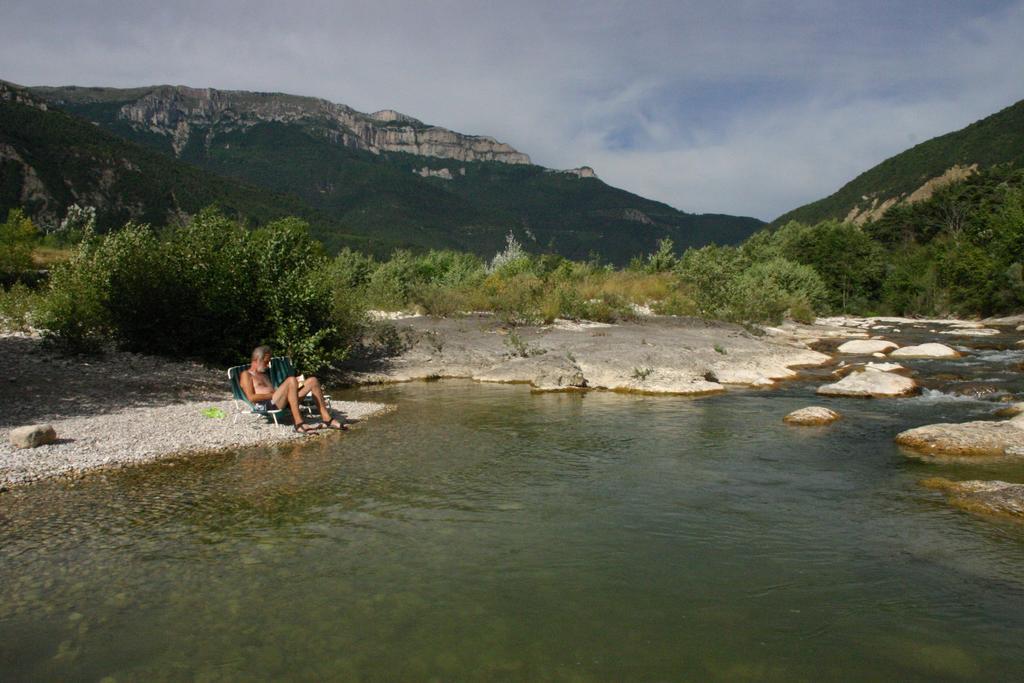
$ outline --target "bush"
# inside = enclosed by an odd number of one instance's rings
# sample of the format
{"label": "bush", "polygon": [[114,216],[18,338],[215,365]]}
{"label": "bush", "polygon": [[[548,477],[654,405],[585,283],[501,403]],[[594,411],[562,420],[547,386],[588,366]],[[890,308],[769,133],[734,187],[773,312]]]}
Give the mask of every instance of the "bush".
{"label": "bush", "polygon": [[346,247],[339,252],[331,266],[330,277],[335,286],[359,292],[364,291],[377,267],[372,257],[352,250]]}
{"label": "bush", "polygon": [[8,289],[0,288],[0,330],[24,332],[32,328],[34,315],[39,303],[39,296],[23,283],[17,282]]}
{"label": "bush", "polygon": [[813,268],[777,257],[768,261],[755,264],[734,278],[729,289],[728,317],[738,321],[779,323],[784,312],[795,304],[810,307],[813,316],[813,307],[823,305],[828,299],[828,290],[821,278]]}
{"label": "bush", "polygon": [[12,276],[32,269],[32,247],[38,232],[36,227],[30,219],[26,217],[21,209],[15,208],[9,210],[6,221],[0,224],[0,276]]}
{"label": "bush", "polygon": [[508,277],[500,273],[493,273],[484,282],[482,288],[489,302],[489,307],[499,319],[510,324],[529,324],[542,321],[540,303],[545,292],[545,282],[531,273],[518,273]]}
{"label": "bush", "polygon": [[106,256],[102,239],[90,234],[85,236],[69,260],[55,267],[51,273],[49,290],[40,305],[39,324],[47,340],[65,351],[74,353],[97,352],[114,336],[108,307],[110,291],[110,263]]}
{"label": "bush", "polygon": [[277,353],[290,355],[297,365],[309,373],[345,357],[360,334],[363,321],[362,302],[332,278],[332,267],[302,221],[287,218],[252,232],[208,209],[184,226],[159,236],[145,226],[128,225],[103,237],[87,236],[69,261],[55,269],[39,320],[50,338],[70,351],[93,351],[110,341],[133,351],[198,358],[217,363],[235,363],[259,343],[269,343]]}
{"label": "bush", "polygon": [[661,315],[684,316],[696,316],[698,313],[698,308],[696,303],[692,297],[680,291],[673,291],[661,300],[657,301],[652,304],[652,310],[657,314]]}
{"label": "bush", "polygon": [[677,264],[676,271],[681,281],[687,288],[696,304],[699,315],[707,317],[722,317],[728,314],[733,296],[733,281],[750,262],[743,253],[734,248],[711,245],[702,248],[687,250]]}
{"label": "bush", "polygon": [[380,264],[370,277],[367,286],[367,300],[369,305],[384,310],[401,310],[409,305],[418,278],[415,258],[408,250],[396,250],[389,260]]}

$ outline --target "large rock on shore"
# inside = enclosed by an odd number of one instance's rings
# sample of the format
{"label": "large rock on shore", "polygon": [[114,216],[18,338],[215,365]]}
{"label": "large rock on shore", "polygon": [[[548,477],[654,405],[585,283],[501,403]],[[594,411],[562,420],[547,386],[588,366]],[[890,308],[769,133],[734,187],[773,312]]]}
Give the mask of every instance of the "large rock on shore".
{"label": "large rock on shore", "polygon": [[890,357],[897,358],[957,358],[962,357],[960,353],[951,347],[938,343],[926,343],[920,345],[908,346],[896,349],[890,353]]}
{"label": "large rock on shore", "polygon": [[837,382],[819,387],[816,393],[829,396],[864,397],[894,397],[910,395],[918,392],[918,385],[913,379],[890,372],[886,372],[870,369],[851,373]]}
{"label": "large rock on shore", "polygon": [[40,425],[32,425],[20,427],[11,430],[9,437],[11,444],[16,448],[34,448],[43,445],[52,443],[57,440],[56,433],[53,427],[47,423]]}
{"label": "large rock on shore", "polygon": [[898,345],[890,341],[875,339],[868,339],[864,340],[851,340],[839,346],[837,350],[839,353],[865,355],[879,353],[883,354],[898,348]]}
{"label": "large rock on shore", "polygon": [[465,377],[480,381],[528,383],[539,389],[585,388],[629,392],[702,395],[725,391],[725,385],[771,386],[777,381],[796,377],[795,366],[829,363],[831,356],[809,349],[754,335],[740,327],[726,323],[659,317],[614,325],[565,321],[549,326],[519,326],[512,330],[491,315],[476,314],[457,319],[416,318],[403,321],[403,333],[413,343],[399,356],[387,360],[370,371],[350,375],[355,382],[388,382],[447,377]]}
{"label": "large rock on shore", "polygon": [[837,420],[840,418],[839,413],[824,407],[818,406],[811,406],[794,411],[786,415],[782,420],[788,424],[799,425],[819,425],[828,424]]}
{"label": "large rock on shore", "polygon": [[987,456],[1024,455],[1024,415],[1003,421],[975,421],[963,423],[941,423],[919,427],[901,432],[896,438],[896,443],[914,450],[929,454],[951,456]]}
{"label": "large rock on shore", "polygon": [[478,381],[512,383],[528,382],[535,388],[542,391],[555,391],[587,387],[587,382],[580,367],[576,363],[565,357],[552,354],[547,354],[536,357],[511,359],[504,363],[480,372],[473,374],[472,378]]}
{"label": "large rock on shore", "polygon": [[1024,484],[1010,483],[996,480],[992,481],[973,480],[956,482],[942,478],[933,478],[920,482],[926,487],[942,491],[947,494],[950,503],[968,511],[1009,516],[1020,521],[1024,521]]}

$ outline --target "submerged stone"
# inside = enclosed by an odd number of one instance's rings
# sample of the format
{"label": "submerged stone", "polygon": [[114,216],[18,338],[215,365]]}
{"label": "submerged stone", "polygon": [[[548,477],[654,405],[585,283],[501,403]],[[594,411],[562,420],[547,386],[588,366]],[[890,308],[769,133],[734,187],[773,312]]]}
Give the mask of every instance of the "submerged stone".
{"label": "submerged stone", "polygon": [[948,387],[949,392],[956,395],[984,400],[990,400],[1006,393],[1004,390],[994,385],[981,382],[962,382],[964,383],[955,384]]}
{"label": "submerged stone", "polygon": [[921,484],[929,488],[943,491],[951,504],[969,511],[1010,516],[1020,521],[1024,521],[1024,484],[1010,483],[996,480],[990,481],[974,480],[957,482],[942,478],[933,478],[922,480]]}

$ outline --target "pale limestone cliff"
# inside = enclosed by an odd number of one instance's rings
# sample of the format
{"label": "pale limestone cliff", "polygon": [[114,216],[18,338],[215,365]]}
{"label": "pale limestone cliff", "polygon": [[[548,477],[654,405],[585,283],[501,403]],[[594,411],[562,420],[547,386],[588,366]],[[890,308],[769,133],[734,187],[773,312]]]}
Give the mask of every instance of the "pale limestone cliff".
{"label": "pale limestone cliff", "polygon": [[180,154],[197,128],[207,132],[206,144],[220,132],[243,129],[265,122],[302,123],[315,127],[319,133],[336,143],[374,153],[398,152],[463,161],[494,161],[513,164],[530,164],[530,157],[488,136],[465,135],[435,126],[428,126],[413,118],[392,110],[384,110],[368,115],[346,106],[319,99],[280,94],[190,88],[182,86],[159,86],[123,105],[117,116],[139,128],[170,137],[176,153]]}

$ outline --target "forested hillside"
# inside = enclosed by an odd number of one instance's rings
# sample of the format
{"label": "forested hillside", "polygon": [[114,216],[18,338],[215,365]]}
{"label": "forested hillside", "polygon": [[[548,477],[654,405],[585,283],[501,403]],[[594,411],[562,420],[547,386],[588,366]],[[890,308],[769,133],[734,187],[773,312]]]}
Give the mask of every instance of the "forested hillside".
{"label": "forested hillside", "polygon": [[965,177],[976,170],[983,170],[998,164],[1011,164],[1024,167],[1024,99],[963,129],[923,142],[881,163],[852,180],[834,194],[786,213],[773,221],[772,225],[782,225],[792,220],[808,223],[829,219],[847,219],[862,223],[879,218],[887,209],[898,204],[926,199],[936,188]]}
{"label": "forested hillside", "polygon": [[393,111],[367,115],[326,101],[280,94],[160,87],[123,90],[100,88],[37,88],[32,91],[118,135],[217,174],[295,196],[349,230],[374,239],[424,248],[455,248],[489,255],[500,249],[510,230],[528,248],[584,259],[592,253],[617,264],[656,247],[658,238],[669,237],[680,247],[738,243],[764,224],[757,219],[718,214],[692,215],[608,185],[587,170],[555,171],[530,164],[528,157],[490,138],[467,136],[424,124]]}

